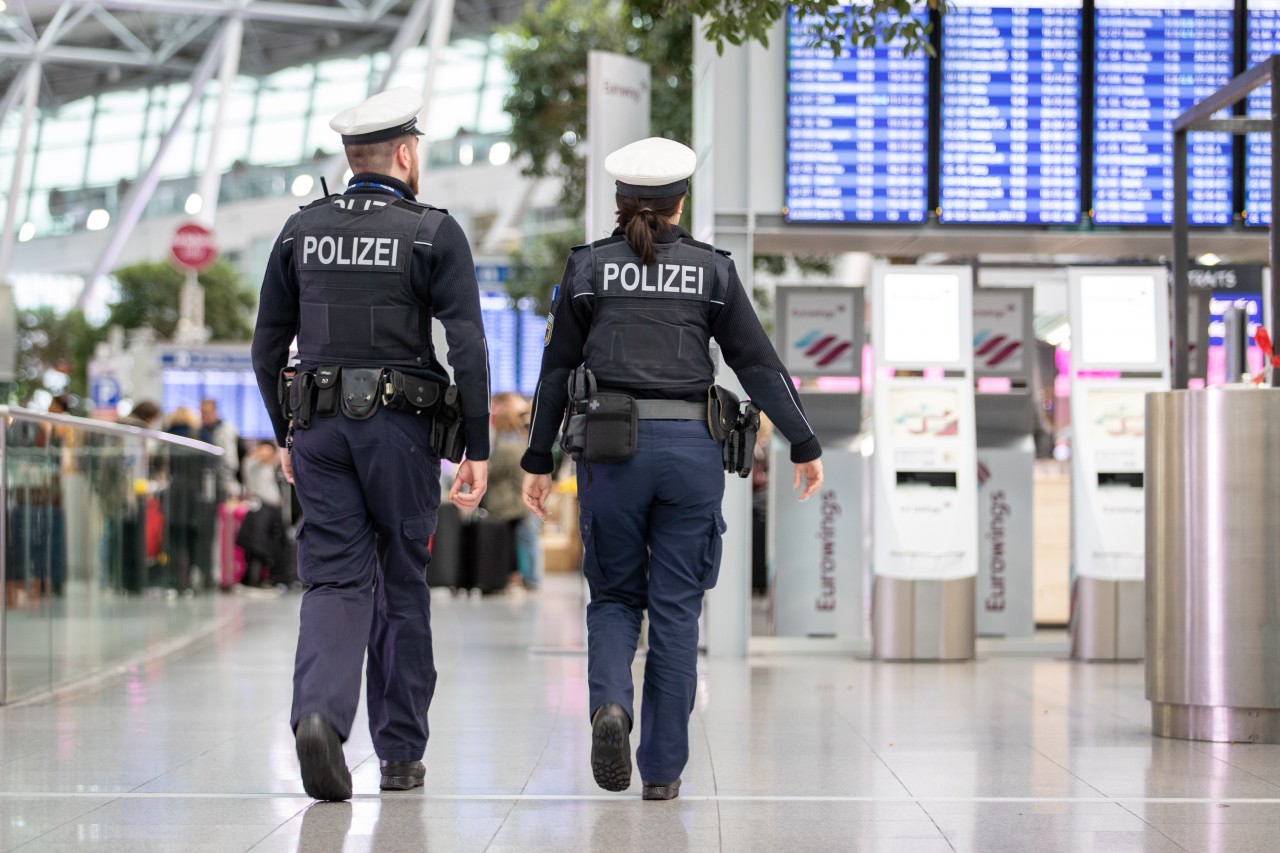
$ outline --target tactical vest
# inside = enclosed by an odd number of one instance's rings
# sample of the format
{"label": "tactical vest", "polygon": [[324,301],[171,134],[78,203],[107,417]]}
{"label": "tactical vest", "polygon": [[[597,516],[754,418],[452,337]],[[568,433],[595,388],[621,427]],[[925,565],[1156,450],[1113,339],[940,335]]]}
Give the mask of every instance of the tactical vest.
{"label": "tactical vest", "polygon": [[325,198],[301,210],[295,234],[294,259],[299,281],[300,324],[297,338],[300,359],[306,363],[417,367],[431,362],[431,310],[412,292],[411,266],[415,240],[430,244],[445,214],[429,206],[378,196],[359,196]]}
{"label": "tactical vest", "polygon": [[623,237],[617,236],[591,244],[591,279],[595,298],[592,321],[584,346],[584,360],[601,386],[621,388],[662,388],[713,384],[714,370],[709,350],[711,301],[716,281],[716,252],[709,246],[684,239],[656,245],[656,263],[645,267]]}

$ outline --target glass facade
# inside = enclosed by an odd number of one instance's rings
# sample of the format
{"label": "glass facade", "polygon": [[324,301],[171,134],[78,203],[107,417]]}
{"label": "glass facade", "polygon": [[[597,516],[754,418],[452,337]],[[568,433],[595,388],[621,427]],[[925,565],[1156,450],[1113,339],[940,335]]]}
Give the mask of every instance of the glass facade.
{"label": "glass facade", "polygon": [[[191,91],[186,81],[144,89],[103,93],[40,112],[29,139],[24,192],[17,208],[21,239],[61,234],[86,227],[91,211],[102,208],[113,218],[132,183],[144,172]],[[327,125],[332,115],[366,97],[370,84],[381,78],[389,64],[389,54],[324,60],[259,77],[238,76],[226,108],[215,162],[224,173],[221,199],[247,198],[285,191],[293,179],[287,168],[340,152],[339,138]],[[449,144],[458,134],[487,137],[490,145],[509,130],[509,120],[501,106],[512,85],[498,48],[499,35],[486,39],[460,39],[447,46],[436,69],[433,100],[425,117],[425,136],[430,144],[429,162],[436,165],[454,162],[462,146]],[[209,158],[220,84],[216,78],[207,85],[199,104],[189,112],[160,167],[162,181],[144,215],[166,215],[182,210]],[[405,50],[388,85],[424,88],[428,59],[426,47]],[[21,108],[11,110],[0,127],[0,175],[12,175],[20,130]]]}

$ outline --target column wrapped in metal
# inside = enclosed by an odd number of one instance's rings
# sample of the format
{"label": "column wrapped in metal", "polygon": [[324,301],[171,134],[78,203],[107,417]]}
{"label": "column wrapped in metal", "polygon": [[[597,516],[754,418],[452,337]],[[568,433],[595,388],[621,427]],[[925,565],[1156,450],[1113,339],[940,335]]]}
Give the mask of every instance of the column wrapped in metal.
{"label": "column wrapped in metal", "polygon": [[1147,622],[1146,695],[1152,701],[1153,731],[1159,736],[1218,741],[1280,742],[1280,561],[1274,526],[1280,503],[1280,390],[1240,386],[1148,394],[1146,410],[1146,576]]}

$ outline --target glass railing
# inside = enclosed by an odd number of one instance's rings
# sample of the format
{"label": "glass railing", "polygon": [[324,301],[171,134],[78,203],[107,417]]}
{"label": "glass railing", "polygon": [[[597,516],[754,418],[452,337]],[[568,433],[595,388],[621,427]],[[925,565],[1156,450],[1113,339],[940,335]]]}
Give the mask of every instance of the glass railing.
{"label": "glass railing", "polygon": [[0,461],[2,465],[0,541],[0,704],[42,693],[132,660],[209,626],[217,619],[219,585],[217,566],[218,467],[223,450],[203,443],[163,433],[97,421],[0,407]]}

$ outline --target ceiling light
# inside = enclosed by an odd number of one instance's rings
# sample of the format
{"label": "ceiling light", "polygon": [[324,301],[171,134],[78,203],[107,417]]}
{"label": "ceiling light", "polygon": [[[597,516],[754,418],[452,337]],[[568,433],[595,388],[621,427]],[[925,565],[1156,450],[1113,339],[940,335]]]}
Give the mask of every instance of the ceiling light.
{"label": "ceiling light", "polygon": [[489,161],[492,165],[499,166],[506,164],[510,160],[511,152],[511,147],[509,143],[505,142],[498,142],[491,147],[488,157]]}
{"label": "ceiling light", "polygon": [[[35,235],[36,231],[36,227],[34,223],[27,221],[19,228],[18,237],[19,242],[29,242]],[[0,0],[1,5],[4,0]]]}
{"label": "ceiling light", "polygon": [[1198,263],[1205,266],[1213,266],[1222,262],[1222,257],[1210,252],[1200,255],[1197,259]]}
{"label": "ceiling light", "polygon": [[458,159],[463,166],[471,165],[474,160],[474,148],[469,144],[464,144],[459,148]]}
{"label": "ceiling light", "polygon": [[314,180],[312,176],[308,174],[299,174],[293,181],[291,187],[291,193],[297,197],[302,197],[308,195],[312,190],[314,186]]}
{"label": "ceiling light", "polygon": [[184,204],[184,209],[187,214],[194,215],[201,211],[203,204],[201,196],[197,193],[191,193],[187,198]]}
{"label": "ceiling light", "polygon": [[105,229],[110,223],[110,215],[108,211],[102,208],[98,208],[91,211],[88,215],[86,221],[86,229],[92,231],[97,231]]}

